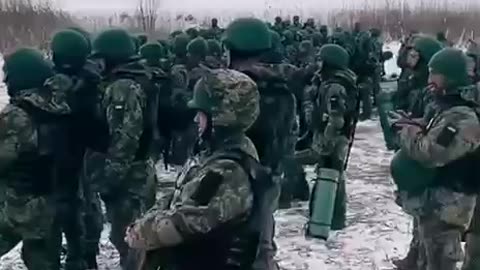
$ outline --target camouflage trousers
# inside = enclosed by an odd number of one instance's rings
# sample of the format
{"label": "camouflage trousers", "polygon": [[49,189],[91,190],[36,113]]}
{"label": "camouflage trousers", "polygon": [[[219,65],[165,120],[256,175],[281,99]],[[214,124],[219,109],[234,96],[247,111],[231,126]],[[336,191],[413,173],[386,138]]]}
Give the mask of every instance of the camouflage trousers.
{"label": "camouflage trousers", "polygon": [[480,269],[480,197],[478,197],[476,203],[474,214],[468,230],[465,237],[466,244],[465,245],[465,257],[463,265],[462,270],[475,270]]}
{"label": "camouflage trousers", "polygon": [[55,213],[54,200],[49,196],[36,196],[29,194],[21,194],[12,189],[7,188],[5,192],[5,196],[1,206],[0,219],[0,257],[12,249],[19,243],[23,241],[21,257],[28,270],[55,270],[54,265],[52,265],[52,247],[49,240]]}
{"label": "camouflage trousers", "polygon": [[51,240],[53,259],[52,263],[55,265],[55,269],[61,269],[60,256],[62,249],[62,234],[65,234],[67,245],[67,255],[65,265],[65,270],[82,270],[86,268],[85,255],[84,257],[85,247],[85,229],[83,217],[83,202],[80,195],[79,184],[79,179],[76,182],[71,184],[70,189],[61,191],[62,194],[58,194],[56,200],[56,212],[52,228]]}
{"label": "camouflage trousers", "polygon": [[252,267],[252,270],[279,270],[278,266],[274,259],[277,251],[277,247],[274,240],[275,232],[275,224],[274,213],[277,209],[281,191],[281,178],[278,174],[274,176],[275,187],[268,191],[267,195],[270,199],[271,204],[269,205],[271,213],[268,218],[265,225],[263,223],[260,239],[259,246],[259,250],[255,261]]}
{"label": "camouflage trousers", "polygon": [[308,200],[309,196],[309,188],[308,184],[306,180],[306,176],[302,166],[295,158],[295,149],[296,143],[298,139],[299,128],[299,124],[296,124],[293,132],[289,134],[288,138],[286,142],[286,148],[287,152],[282,160],[282,169],[284,173],[284,176],[282,180],[282,185],[279,206],[281,208],[288,208],[292,200],[296,199],[304,201]]}
{"label": "camouflage trousers", "polygon": [[370,119],[372,115],[372,94],[375,88],[373,82],[372,78],[368,76],[359,76],[357,85],[359,89],[361,102],[361,111],[360,118],[363,120]]}
{"label": "camouflage trousers", "polygon": [[418,223],[418,231],[419,247],[424,249],[426,265],[426,270],[455,270],[457,262],[463,260],[463,254],[461,246],[462,235],[469,225],[472,218],[476,199],[476,195],[468,195],[456,192],[443,188],[437,188],[428,190],[419,196],[407,198],[402,198],[402,204],[407,213],[413,214]]}
{"label": "camouflage trousers", "polygon": [[[156,195],[152,191],[155,187],[156,179],[153,161],[139,161],[133,163],[125,181],[126,185],[118,188],[109,192],[103,192],[99,195],[105,205],[107,221],[111,224],[110,240],[120,254],[120,264],[124,265],[129,249],[128,245],[124,241],[125,234],[127,227],[143,214],[151,204],[156,200],[150,196]],[[87,232],[87,245],[97,248],[100,238],[99,231],[96,224],[91,224],[91,232]],[[89,192],[90,197],[86,207],[90,209],[85,212],[94,216],[98,214],[100,203],[95,193]]]}

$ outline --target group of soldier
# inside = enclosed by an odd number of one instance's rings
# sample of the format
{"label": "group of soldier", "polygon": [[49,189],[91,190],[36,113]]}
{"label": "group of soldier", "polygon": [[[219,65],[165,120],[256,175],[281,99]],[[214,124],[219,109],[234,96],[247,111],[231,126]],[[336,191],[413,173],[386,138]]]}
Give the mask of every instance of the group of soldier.
{"label": "group of soldier", "polygon": [[[326,26],[317,27],[311,18],[303,26],[296,15],[292,24],[277,17],[273,25],[254,18],[238,18],[222,30],[214,18],[210,28],[175,31],[165,40],[149,40],[146,35],[134,35],[122,29],[108,29],[94,36],[78,26],[65,29],[53,35],[48,56],[33,48],[22,48],[5,57],[4,78],[10,101],[0,114],[0,257],[22,241],[22,258],[29,270],[64,269],[73,270],[98,269],[99,240],[105,220],[111,224],[110,240],[119,253],[121,269],[152,269],[276,269],[273,212],[279,207],[288,207],[293,200],[310,200],[310,219],[306,229],[309,236],[327,238],[329,229],[340,230],[345,227],[346,197],[344,174],[353,142],[357,121],[370,118],[373,104],[378,100],[383,62],[389,58],[388,53],[383,53],[379,29],[364,31],[358,23],[350,32],[337,27],[330,33]],[[442,166],[449,161],[441,157],[451,154],[429,145],[414,149],[417,139],[409,136],[419,134],[402,115],[389,125],[392,134],[404,127],[395,146],[410,155],[427,160],[424,151],[435,151],[427,157],[441,158],[432,166]],[[454,112],[454,135],[440,132],[444,145],[455,144],[452,156],[457,157],[477,145],[475,128],[460,121],[469,114]],[[175,192],[158,194],[155,165],[160,161],[168,165],[183,165],[175,181]],[[457,60],[457,54],[447,49],[445,53],[459,63],[455,68],[430,66],[444,76],[440,81],[456,87],[464,84],[450,75],[461,76],[463,60]],[[305,164],[315,165],[314,185],[311,195],[303,168]],[[427,61],[422,50],[409,47],[408,52],[419,52],[424,76],[428,75]],[[67,242],[65,265],[61,266],[62,232]],[[433,107],[425,94],[424,101],[415,106]],[[427,252],[426,236],[419,236],[418,241]],[[423,219],[418,218],[418,232],[425,225]],[[454,237],[459,230],[449,228],[448,235]],[[448,122],[432,118],[448,129]],[[427,48],[429,59],[437,52]],[[445,57],[441,53],[436,62],[442,63]]]}
{"label": "group of soldier", "polygon": [[[396,151],[395,155],[391,162],[391,174],[398,188],[397,202],[414,220],[413,238],[406,258],[394,262],[399,270],[457,270],[457,263],[463,261],[462,270],[480,269],[480,205],[476,204],[479,187],[477,169],[479,160],[480,130],[479,97],[480,51],[477,44],[472,40],[464,51],[451,47],[442,34],[437,35],[437,38],[413,32],[402,43],[397,62],[402,71],[398,80],[398,90],[393,93],[381,93],[378,107],[384,133],[388,149]],[[463,252],[461,245],[462,241],[467,243]]]}

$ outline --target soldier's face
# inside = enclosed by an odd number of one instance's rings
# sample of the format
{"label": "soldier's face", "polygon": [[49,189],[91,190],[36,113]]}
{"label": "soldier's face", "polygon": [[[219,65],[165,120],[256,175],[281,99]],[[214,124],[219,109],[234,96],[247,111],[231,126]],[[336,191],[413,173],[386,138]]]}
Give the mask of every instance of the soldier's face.
{"label": "soldier's face", "polygon": [[444,76],[440,74],[430,72],[432,71],[430,70],[428,81],[428,90],[432,92],[437,95],[441,95],[445,93],[446,85],[446,81]]}
{"label": "soldier's face", "polygon": [[418,63],[420,56],[418,52],[416,50],[412,49],[408,52],[407,59],[407,63],[410,68],[415,68]]}
{"label": "soldier's face", "polygon": [[198,111],[194,119],[195,123],[196,123],[198,128],[198,132],[200,136],[204,134],[208,127],[208,117],[204,112]]}

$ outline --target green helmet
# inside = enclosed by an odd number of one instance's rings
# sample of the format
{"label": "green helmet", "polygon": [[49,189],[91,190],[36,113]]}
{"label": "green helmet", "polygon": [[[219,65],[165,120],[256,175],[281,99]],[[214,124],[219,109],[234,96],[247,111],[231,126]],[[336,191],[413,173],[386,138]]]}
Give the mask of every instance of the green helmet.
{"label": "green helmet", "polygon": [[304,52],[310,52],[312,51],[314,47],[313,46],[313,42],[310,40],[305,40],[299,43],[301,44],[298,47],[299,51]]}
{"label": "green helmet", "polygon": [[447,90],[453,91],[456,90],[455,88],[468,85],[469,83],[467,68],[467,56],[461,51],[456,49],[450,48],[445,48],[440,51],[433,56],[430,61],[428,65],[430,69],[430,74],[440,74],[444,76],[446,80],[447,86]]}
{"label": "green helmet", "polygon": [[203,77],[197,83],[194,88],[193,98],[188,104],[189,108],[200,110],[210,115],[212,120],[212,127],[227,127],[233,129],[245,131],[255,122],[260,112],[259,104],[260,96],[255,82],[248,76],[238,71],[227,69],[214,69],[216,70],[205,69]]}
{"label": "green helmet", "polygon": [[321,25],[320,30],[319,29],[320,33],[328,33],[328,26],[326,25]]}
{"label": "green helmet", "polygon": [[190,39],[194,39],[198,37],[199,35],[199,31],[195,28],[190,28],[185,31],[188,36],[189,34]]}
{"label": "green helmet", "polygon": [[213,39],[209,39],[208,41],[207,39],[208,50],[208,54],[211,55],[219,56],[222,54],[222,50],[221,45],[217,40]]}
{"label": "green helmet", "polygon": [[165,53],[164,49],[162,45],[156,42],[151,42],[144,45],[140,48],[140,54],[142,58],[152,63],[160,61],[160,59],[165,57]]}
{"label": "green helmet", "polygon": [[141,34],[136,34],[135,37],[138,43],[139,47],[143,46],[144,45],[148,42],[148,35],[144,33],[139,33]]}
{"label": "green helmet", "polygon": [[67,30],[71,30],[75,31],[79,33],[87,40],[89,48],[89,53],[91,53],[92,47],[92,38],[90,33],[84,29],[83,28],[74,26],[75,27],[68,27]]}
{"label": "green helmet", "polygon": [[46,59],[45,58],[40,51],[32,48],[21,48],[5,58],[3,69],[5,76],[4,80],[7,85],[9,95],[12,96],[20,90],[24,90],[34,88],[38,88],[43,86],[46,80],[54,75],[53,64]]}
{"label": "green helmet", "polygon": [[184,33],[183,33],[176,36],[173,43],[173,47],[175,55],[179,56],[183,56],[186,55],[187,51],[187,47],[190,41],[190,39],[188,35]]}
{"label": "green helmet", "polygon": [[423,61],[427,64],[430,60],[433,55],[442,49],[442,44],[433,38],[424,36],[420,36],[422,37],[415,38],[413,42],[413,49],[415,49],[419,54]]}
{"label": "green helmet", "polygon": [[323,62],[326,66],[337,69],[347,69],[349,64],[349,55],[347,51],[345,49],[338,45],[334,44],[328,44],[321,47],[318,56]]}
{"label": "green helmet", "polygon": [[271,35],[272,45],[272,49],[276,49],[280,47],[281,45],[282,40],[280,36],[276,31],[270,30],[269,31]]}
{"label": "green helmet", "polygon": [[377,28],[374,28],[370,29],[371,36],[374,38],[377,38],[381,36],[381,30]]}
{"label": "green helmet", "polygon": [[174,31],[170,34],[171,39],[172,38],[175,38],[177,36],[184,33],[182,32],[184,31],[178,30]]}
{"label": "green helmet", "polygon": [[391,161],[390,168],[391,174],[393,179],[397,186],[399,191],[406,191],[413,195],[421,194],[424,190],[432,185],[435,179],[435,169],[427,168],[417,161],[410,158],[403,150],[399,150],[395,155]]}
{"label": "green helmet", "polygon": [[72,30],[63,30],[56,33],[51,41],[50,48],[52,52],[52,58],[56,66],[63,69],[77,69],[82,67],[85,63],[90,52],[89,44],[83,35],[76,31]]}
{"label": "green helmet", "polygon": [[290,30],[285,30],[282,34],[285,39],[286,42],[288,43],[293,42],[295,38],[295,34]]}
{"label": "green helmet", "polygon": [[208,46],[207,42],[204,38],[200,37],[197,37],[188,43],[187,48],[187,52],[191,55],[199,56],[201,57],[205,57],[207,54],[208,50]]}
{"label": "green helmet", "polygon": [[225,38],[224,42],[228,49],[245,52],[256,52],[268,50],[272,47],[272,43],[271,36],[267,27],[263,21],[253,18],[241,18],[233,21],[226,29]]}
{"label": "green helmet", "polygon": [[129,59],[136,54],[135,44],[132,38],[126,30],[120,29],[109,29],[111,30],[106,30],[100,33],[94,41],[93,44],[93,52],[94,54],[112,61],[120,62],[125,61]]}
{"label": "green helmet", "polygon": [[321,34],[321,33],[316,32],[311,35],[312,42],[314,47],[318,47],[320,46],[322,42],[322,38],[323,38]]}

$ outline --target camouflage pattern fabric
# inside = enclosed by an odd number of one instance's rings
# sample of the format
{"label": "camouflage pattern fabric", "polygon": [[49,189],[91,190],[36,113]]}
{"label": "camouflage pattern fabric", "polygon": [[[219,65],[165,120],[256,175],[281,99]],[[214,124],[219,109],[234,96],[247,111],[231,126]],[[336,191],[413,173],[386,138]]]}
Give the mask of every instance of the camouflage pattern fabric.
{"label": "camouflage pattern fabric", "polygon": [[[151,250],[174,246],[182,243],[193,236],[210,232],[225,223],[246,213],[251,209],[253,197],[248,180],[248,176],[240,166],[231,160],[216,160],[206,166],[209,157],[202,157],[196,167],[188,163],[189,169],[182,172],[177,180],[177,189],[168,209],[153,208],[135,223],[130,229],[137,236],[136,241],[130,243],[130,247]],[[202,205],[194,199],[194,194],[203,182],[213,175],[218,175],[222,177],[223,181],[215,194],[206,205]],[[251,154],[256,155],[253,145],[248,138],[244,137],[245,143]]]}
{"label": "camouflage pattern fabric", "polygon": [[151,164],[145,160],[135,160],[144,126],[143,116],[146,105],[146,97],[140,85],[131,79],[113,79],[105,89],[104,95],[101,104],[109,130],[110,137],[108,149],[103,153],[89,151],[85,158],[85,176],[88,182],[92,184],[95,191],[99,191],[106,205],[108,218],[112,225],[110,239],[120,253],[122,265],[129,249],[123,239],[125,231],[129,224],[144,212],[148,192],[144,189],[154,176]]}
{"label": "camouflage pattern fabric", "polygon": [[[346,214],[346,192],[345,179],[343,175],[345,164],[351,143],[351,134],[344,134],[345,126],[350,130],[354,130],[354,121],[357,111],[358,93],[351,93],[351,91],[356,91],[356,89],[348,89],[341,83],[333,78],[326,78],[325,82],[320,85],[314,85],[307,90],[303,106],[305,111],[307,122],[313,135],[311,147],[296,153],[296,157],[299,162],[316,165],[316,173],[319,174],[321,168],[332,168],[341,172],[341,176],[339,180],[332,222],[332,229],[341,229],[345,226]],[[351,87],[355,87],[356,76],[350,71],[336,71],[337,76],[343,74],[350,81]]]}
{"label": "camouflage pattern fabric", "polygon": [[[402,200],[403,208],[419,220],[419,238],[426,251],[427,270],[439,269],[444,270],[456,269],[456,263],[463,258],[460,244],[463,231],[468,228],[474,211],[476,196],[454,191],[443,187],[427,189],[422,195]],[[400,132],[400,144],[403,150],[411,157],[429,168],[442,167],[475,150],[480,144],[480,129],[477,116],[471,108],[464,106],[454,106],[440,111],[430,120],[425,133],[420,132],[421,127],[406,125]],[[439,138],[441,133],[448,128],[456,130],[455,135],[447,141]],[[454,183],[457,179],[449,179],[449,183]]]}
{"label": "camouflage pattern fabric", "polygon": [[[23,91],[11,98],[11,102],[0,112],[0,124],[2,132],[0,132],[0,174],[5,188],[2,195],[0,214],[0,254],[4,254],[14,247],[23,240],[22,258],[28,269],[55,269],[50,260],[49,245],[48,240],[54,217],[55,210],[52,194],[36,194],[17,189],[17,184],[24,185],[15,181],[24,181],[10,177],[5,180],[4,175],[16,175],[7,173],[13,163],[19,158],[21,153],[35,149],[40,152],[38,139],[39,131],[34,124],[32,116],[18,106],[18,102],[25,102],[45,112],[55,115],[67,115],[71,110],[64,100],[59,99],[60,95],[46,89],[32,89]],[[53,184],[54,179],[41,179],[49,181]],[[54,164],[50,164],[53,170]],[[43,177],[36,175],[32,177]]]}

